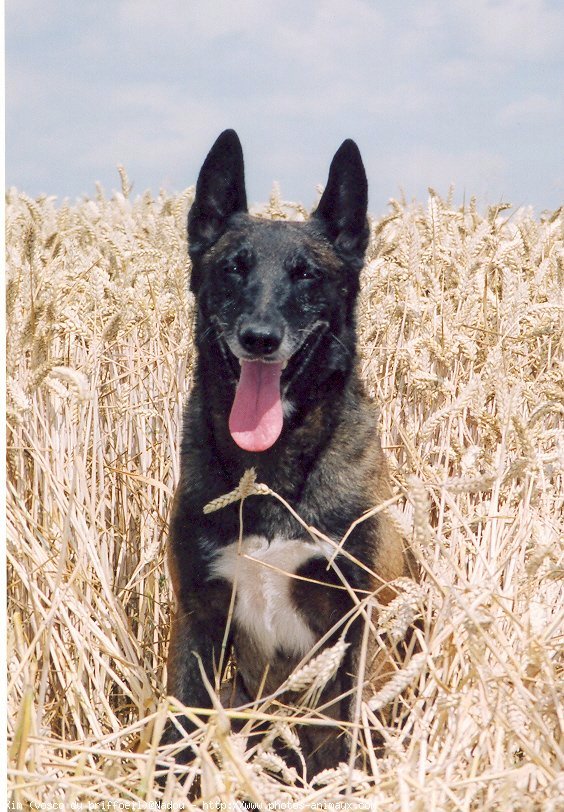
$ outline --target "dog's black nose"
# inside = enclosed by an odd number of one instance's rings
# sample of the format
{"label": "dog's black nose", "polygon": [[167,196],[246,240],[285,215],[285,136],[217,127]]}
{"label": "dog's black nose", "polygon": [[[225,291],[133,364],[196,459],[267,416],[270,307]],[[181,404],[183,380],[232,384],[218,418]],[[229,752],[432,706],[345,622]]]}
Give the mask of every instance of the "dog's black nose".
{"label": "dog's black nose", "polygon": [[254,355],[269,355],[277,351],[281,344],[283,336],[283,331],[281,326],[269,323],[257,322],[252,322],[241,325],[238,332],[239,341],[244,350]]}

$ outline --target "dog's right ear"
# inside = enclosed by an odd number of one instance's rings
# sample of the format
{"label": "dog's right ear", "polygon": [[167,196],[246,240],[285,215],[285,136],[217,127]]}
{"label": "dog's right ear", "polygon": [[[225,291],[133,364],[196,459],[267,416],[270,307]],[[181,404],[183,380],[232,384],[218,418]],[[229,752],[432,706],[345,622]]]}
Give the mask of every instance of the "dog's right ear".
{"label": "dog's right ear", "polygon": [[222,132],[215,142],[208,154],[200,171],[197,183],[195,199],[188,216],[188,228],[189,252],[192,259],[197,259],[217,241],[225,229],[228,220],[234,213],[247,210],[247,203],[245,187],[243,154],[240,141],[235,131],[229,129]]}
{"label": "dog's right ear", "polygon": [[331,163],[327,185],[312,218],[321,225],[325,234],[338,252],[354,267],[361,269],[369,237],[369,228],[367,219],[368,189],[366,174],[359,150],[354,140],[346,139],[336,153]]}

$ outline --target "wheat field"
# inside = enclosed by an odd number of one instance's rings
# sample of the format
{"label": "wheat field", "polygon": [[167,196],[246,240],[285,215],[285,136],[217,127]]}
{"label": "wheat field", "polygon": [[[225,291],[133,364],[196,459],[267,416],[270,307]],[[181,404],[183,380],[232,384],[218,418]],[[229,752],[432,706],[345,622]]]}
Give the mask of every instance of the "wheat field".
{"label": "wheat field", "polygon": [[[399,641],[417,618],[418,650],[407,655],[389,684],[367,703],[358,702],[353,736],[373,725],[385,739],[385,754],[367,753],[372,768],[365,773],[345,763],[306,782],[270,748],[275,731],[296,748],[295,728],[304,708],[269,710],[270,736],[248,735],[261,713],[247,710],[243,732],[232,731],[230,715],[217,700],[192,737],[198,754],[183,785],[171,773],[163,790],[155,782],[159,738],[167,715],[179,710],[163,693],[170,595],[164,555],[169,507],[177,476],[181,413],[193,372],[193,302],[189,295],[185,224],[193,188],[177,196],[133,196],[122,169],[122,192],[69,205],[8,191],[6,210],[8,362],[7,376],[8,760],[10,808],[77,809],[202,808],[237,809],[246,798],[265,809],[482,810],[559,810],[564,796],[562,661],[564,538],[564,216],[494,206],[481,213],[473,200],[461,207],[431,191],[425,204],[390,201],[388,215],[373,223],[358,312],[361,372],[380,409],[380,427],[393,478],[395,501],[384,508],[401,527],[419,563],[421,582],[397,582],[397,597],[368,630]],[[310,699],[339,663],[340,651],[330,649],[294,678]],[[303,206],[283,203],[276,187],[261,216],[296,219],[308,217]],[[200,775],[202,799],[188,801],[189,786]]]}

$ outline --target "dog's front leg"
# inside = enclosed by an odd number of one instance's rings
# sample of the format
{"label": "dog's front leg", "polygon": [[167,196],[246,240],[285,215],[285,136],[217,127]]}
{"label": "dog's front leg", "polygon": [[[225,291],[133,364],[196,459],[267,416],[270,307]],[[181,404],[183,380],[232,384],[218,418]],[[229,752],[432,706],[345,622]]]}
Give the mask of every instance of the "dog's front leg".
{"label": "dog's front leg", "polygon": [[[223,641],[224,624],[207,622],[209,618],[200,619],[195,612],[188,612],[180,606],[172,619],[167,668],[167,693],[187,707],[200,708],[210,708],[212,704],[210,696],[202,677],[202,670],[211,685],[215,683],[215,672],[219,665]],[[182,740],[182,734],[177,724],[189,733],[195,729],[195,725],[184,715],[177,719],[176,725],[171,721],[167,722],[160,744],[168,744]],[[185,747],[175,758],[177,763],[186,764],[192,760],[194,753],[191,747]]]}

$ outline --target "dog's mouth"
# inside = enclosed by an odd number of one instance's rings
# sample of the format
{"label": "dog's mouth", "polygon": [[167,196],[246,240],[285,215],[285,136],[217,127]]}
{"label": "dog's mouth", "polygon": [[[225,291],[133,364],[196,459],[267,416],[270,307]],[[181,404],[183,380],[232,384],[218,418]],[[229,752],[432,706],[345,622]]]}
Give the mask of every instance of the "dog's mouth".
{"label": "dog's mouth", "polygon": [[252,452],[261,452],[271,447],[279,437],[283,426],[283,410],[281,394],[281,381],[283,362],[267,362],[260,360],[249,360],[241,359],[241,370],[229,419],[229,429],[233,439],[240,448]]}
{"label": "dog's mouth", "polygon": [[327,325],[325,322],[317,322],[306,335],[304,340],[296,351],[290,358],[283,360],[268,360],[257,358],[238,358],[227,346],[223,349],[229,356],[229,363],[237,378],[237,384],[228,424],[232,438],[239,447],[250,452],[262,452],[273,446],[282,432],[284,419],[283,396],[288,390],[293,379],[302,372],[315,349]]}

